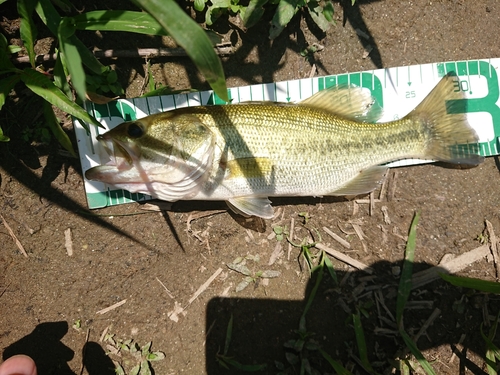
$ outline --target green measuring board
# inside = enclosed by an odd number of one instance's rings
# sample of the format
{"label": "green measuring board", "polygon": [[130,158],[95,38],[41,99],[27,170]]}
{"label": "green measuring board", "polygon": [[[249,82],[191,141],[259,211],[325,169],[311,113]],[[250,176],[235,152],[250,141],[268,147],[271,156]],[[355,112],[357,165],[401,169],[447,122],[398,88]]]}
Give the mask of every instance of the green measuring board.
{"label": "green measuring board", "polygon": [[[383,69],[288,81],[239,87],[227,89],[232,103],[251,101],[299,102],[321,90],[341,84],[350,84],[366,88],[383,108],[383,116],[381,122],[391,121],[403,117],[419,104],[434,87],[444,75],[451,71],[457,74],[456,89],[464,92],[467,99],[466,113],[470,124],[476,131],[479,137],[479,149],[483,156],[499,155],[500,119],[500,86],[498,77],[500,65],[500,58],[495,59],[435,63]],[[87,109],[106,129],[110,129],[125,121],[134,120],[152,114],[188,106],[227,104],[210,91],[131,99],[122,99],[103,105],[87,103]],[[150,200],[149,196],[128,192],[100,182],[84,180],[89,208],[97,208],[131,202]],[[90,133],[85,130],[79,120],[74,120],[83,172],[96,165],[104,164],[109,160],[108,156],[94,138],[105,131],[89,125]],[[400,166],[426,162],[418,160],[404,160],[389,164],[392,166]]]}

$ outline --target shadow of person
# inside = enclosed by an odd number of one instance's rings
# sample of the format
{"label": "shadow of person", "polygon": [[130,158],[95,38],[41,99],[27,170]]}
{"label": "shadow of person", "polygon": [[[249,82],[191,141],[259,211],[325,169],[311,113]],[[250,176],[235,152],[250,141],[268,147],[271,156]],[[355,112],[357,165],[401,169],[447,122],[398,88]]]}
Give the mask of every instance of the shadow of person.
{"label": "shadow of person", "polygon": [[67,362],[71,361],[74,356],[74,352],[60,341],[68,331],[68,323],[64,321],[58,322],[47,322],[37,325],[31,333],[5,348],[3,355],[3,361],[15,355],[20,354],[27,355],[33,359],[37,367],[38,375],[74,375],[74,373],[69,367]]}
{"label": "shadow of person", "polygon": [[115,367],[112,361],[106,354],[102,347],[98,343],[94,342],[87,342],[83,349],[83,363],[89,375],[116,375]]}
{"label": "shadow of person", "polygon": [[[333,280],[327,270],[323,270],[323,276],[318,283],[318,271],[313,274],[307,285],[304,300],[295,301],[272,299],[228,298],[216,297],[208,302],[206,314],[206,369],[208,375],[225,373],[244,374],[246,366],[266,365],[260,374],[300,374],[300,366],[305,363],[319,373],[332,372],[332,368],[318,348],[356,373],[366,372],[359,364],[360,353],[354,327],[353,315],[358,316],[363,328],[368,358],[371,364],[380,366],[375,370],[382,373],[400,358],[406,358],[409,352],[400,334],[395,319],[396,315],[399,277],[393,274],[402,263],[381,261],[371,265],[372,275],[361,271],[351,272],[336,272],[337,282]],[[437,317],[416,342],[421,351],[430,350],[431,356],[437,356],[449,360],[454,352],[457,357],[454,363],[458,371],[465,368],[472,374],[485,374],[480,367],[484,361],[485,343],[481,336],[481,328],[486,335],[490,328],[483,327],[485,310],[493,314],[500,310],[499,301],[482,294],[452,286],[440,279],[418,287],[416,273],[420,271],[439,270],[426,263],[413,263],[414,287],[404,311],[404,329],[412,336],[419,331],[426,321],[438,311]],[[441,369],[439,360],[433,363],[438,373],[450,373],[446,362]],[[300,320],[312,294],[314,295],[304,320]],[[232,318],[232,327],[229,344],[227,340],[228,324]],[[226,365],[230,371],[223,370]],[[278,278],[271,282],[280,282]]]}

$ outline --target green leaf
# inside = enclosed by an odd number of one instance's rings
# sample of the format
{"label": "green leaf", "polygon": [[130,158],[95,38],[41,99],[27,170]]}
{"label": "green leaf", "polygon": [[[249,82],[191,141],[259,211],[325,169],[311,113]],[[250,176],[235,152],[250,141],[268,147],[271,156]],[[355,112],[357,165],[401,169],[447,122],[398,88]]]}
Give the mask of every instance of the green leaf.
{"label": "green leaf", "polygon": [[72,3],[68,0],[51,0],[55,5],[59,7],[62,11],[68,13],[72,11],[72,9],[75,9]]}
{"label": "green leaf", "polygon": [[451,284],[455,286],[469,288],[488,293],[500,294],[500,283],[496,282],[467,277],[461,277],[444,274],[440,274],[440,277]]}
{"label": "green leaf", "polygon": [[194,6],[195,10],[201,12],[205,7],[205,0],[195,0],[194,2]]}
{"label": "green leaf", "polygon": [[248,365],[242,364],[238,361],[231,358],[225,357],[224,357],[223,361],[230,365],[236,369],[246,372],[253,372],[265,370],[264,369],[268,366],[265,364]]}
{"label": "green leaf", "polygon": [[481,324],[480,329],[481,335],[485,341],[487,350],[485,355],[486,359],[485,361],[487,365],[488,373],[491,375],[497,375],[496,368],[496,359],[500,360],[500,349],[492,342],[495,338],[497,329],[500,312],[496,316],[495,322],[490,329],[487,337],[483,331],[483,324]]}
{"label": "green leaf", "polygon": [[35,68],[35,56],[34,45],[36,38],[37,30],[34,24],[32,15],[37,1],[31,0],[18,0],[17,5],[18,12],[20,17],[20,32],[21,38],[26,49],[28,53],[29,59],[32,67]]}
{"label": "green leaf", "polygon": [[156,361],[163,360],[165,357],[165,353],[158,351],[150,353],[149,353],[146,358],[147,360],[153,362],[151,361]]}
{"label": "green leaf", "polygon": [[23,49],[22,48],[16,45],[8,45],[7,48],[7,52],[10,54],[14,54],[19,52]]}
{"label": "green leaf", "polygon": [[139,371],[141,370],[141,364],[137,364],[139,365],[134,366],[130,372],[130,375],[139,375]]}
{"label": "green leaf", "polygon": [[203,29],[182,10],[174,0],[135,0],[133,1],[154,17],[167,31],[181,47],[185,49],[187,54],[193,61],[202,74],[203,74],[214,91],[223,101],[229,101],[222,65]]}
{"label": "green leaf", "polygon": [[44,116],[48,126],[51,131],[60,144],[76,158],[76,154],[74,150],[70,140],[68,136],[64,131],[59,123],[51,105],[49,102],[45,101],[44,104]]}
{"label": "green leaf", "polygon": [[0,80],[0,109],[2,108],[5,103],[7,97],[16,84],[16,83],[20,81],[20,76],[21,75],[17,74],[16,75],[12,75],[7,77]]}
{"label": "green leaf", "polygon": [[416,245],[416,231],[420,215],[420,213],[416,212],[412,221],[409,232],[405,253],[405,257],[402,269],[398,292],[396,311],[396,321],[399,327],[402,323],[403,312],[411,291],[412,281],[412,274],[414,258],[414,254]]}
{"label": "green leaf", "polygon": [[63,59],[71,78],[72,85],[81,101],[84,102],[86,97],[86,91],[85,74],[80,54],[76,46],[71,38],[74,34],[76,30],[75,23],[71,17],[66,17],[62,19],[58,29],[58,36]]}
{"label": "green leaf", "polygon": [[329,21],[328,21],[323,12],[323,7],[317,3],[313,2],[309,2],[308,5],[308,10],[310,15],[313,20],[323,32],[325,32],[329,29],[330,25]]}
{"label": "green leaf", "polygon": [[281,0],[279,3],[271,23],[271,28],[269,34],[270,39],[274,39],[281,33],[298,10],[297,6],[298,0]]}
{"label": "green leaf", "polygon": [[330,364],[337,374],[342,375],[352,375],[352,373],[343,367],[342,364],[336,361],[323,350],[319,347],[319,351],[325,360]]}
{"label": "green leaf", "polygon": [[304,320],[305,322],[305,317],[313,302],[316,295],[321,282],[323,278],[324,270],[323,266],[317,269],[318,271],[318,275],[317,275],[315,283],[306,303],[306,305],[304,309],[301,317],[301,321]]}
{"label": "green leaf", "polygon": [[16,69],[12,62],[10,60],[10,55],[8,52],[9,49],[7,40],[5,36],[1,33],[0,34],[0,70],[2,74],[6,71],[15,71]]}
{"label": "green leaf", "polygon": [[248,7],[246,9],[244,14],[242,18],[243,23],[245,27],[249,28],[255,25],[261,18],[264,13],[264,9],[263,7],[269,0],[250,0]]}
{"label": "green leaf", "polygon": [[59,14],[52,4],[50,0],[39,0],[36,5],[35,9],[40,18],[53,34],[56,36],[58,35],[58,28],[61,21],[61,18]]}
{"label": "green leaf", "polygon": [[61,52],[58,50],[56,50],[56,60],[53,73],[54,81],[55,85],[64,92],[67,97],[71,100],[73,99],[73,94],[70,86],[67,80],[68,72],[61,57]]}
{"label": "green leaf", "polygon": [[224,349],[223,355],[226,356],[229,349],[230,343],[232,338],[233,320],[233,315],[231,314],[228,324],[226,334]]}
{"label": "green leaf", "polygon": [[324,262],[326,267],[335,285],[338,285],[338,279],[335,270],[331,261],[327,255],[323,251]]}
{"label": "green leaf", "polygon": [[[52,33],[57,37],[60,23],[61,23],[61,18],[59,14],[52,4],[50,0],[39,0],[35,8],[36,12]],[[76,47],[78,51],[83,64],[95,73],[99,75],[108,70],[108,68],[101,64],[93,54],[74,34],[70,38],[70,43]]]}
{"label": "green leaf", "polygon": [[143,360],[141,364],[139,375],[152,375],[151,368],[149,363],[147,360]]}
{"label": "green leaf", "polygon": [[323,9],[323,14],[327,21],[329,22],[333,22],[334,9],[331,1],[327,1],[324,6]]}
{"label": "green leaf", "polygon": [[406,346],[407,346],[418,361],[419,363],[426,372],[429,375],[434,375],[436,374],[431,366],[420,351],[414,342],[403,329],[400,329],[399,332],[405,342]]}
{"label": "green leaf", "polygon": [[21,73],[21,78],[28,88],[38,95],[63,111],[68,113],[82,120],[82,124],[88,131],[88,128],[85,122],[95,125],[102,128],[102,125],[94,118],[88,114],[85,110],[69,99],[65,95],[47,76],[42,73],[36,71],[28,68]]}
{"label": "green leaf", "polygon": [[145,355],[149,354],[151,348],[152,342],[150,341],[141,348],[141,353],[143,356],[147,356]]}
{"label": "green leaf", "polygon": [[74,17],[76,28],[80,30],[118,31],[131,32],[152,35],[168,35],[167,31],[160,25],[156,19],[149,14],[144,12],[117,10],[100,10],[83,13]]}
{"label": "green leaf", "polygon": [[0,0],[0,5],[7,1],[8,0]]}
{"label": "green leaf", "polygon": [[2,130],[0,126],[0,142],[6,142],[10,141],[10,138],[4,135]]}
{"label": "green leaf", "polygon": [[353,322],[358,350],[361,362],[366,371],[372,374],[375,372],[372,367],[368,358],[368,354],[366,342],[364,333],[363,328],[361,323],[361,319],[359,309],[356,314],[352,314]]}

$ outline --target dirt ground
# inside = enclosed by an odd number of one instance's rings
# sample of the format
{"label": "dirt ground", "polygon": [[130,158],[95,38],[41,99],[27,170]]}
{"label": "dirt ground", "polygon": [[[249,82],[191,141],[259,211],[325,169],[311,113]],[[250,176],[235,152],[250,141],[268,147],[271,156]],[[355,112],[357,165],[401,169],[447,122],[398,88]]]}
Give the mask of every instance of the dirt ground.
{"label": "dirt ground", "polygon": [[[500,179],[498,159],[489,158],[477,168],[463,170],[427,165],[393,169],[389,177],[394,194],[382,196],[370,216],[368,205],[342,199],[273,199],[280,214],[275,220],[243,220],[225,211],[224,203],[178,202],[167,212],[143,212],[137,203],[87,212],[81,170],[78,160],[61,153],[57,143],[27,145],[19,134],[34,121],[40,121],[36,99],[21,91],[19,100],[10,102],[0,115],[1,126],[13,141],[0,144],[0,211],[29,256],[23,257],[5,227],[0,225],[0,351],[4,359],[21,352],[34,356],[41,374],[114,374],[109,357],[121,362],[128,373],[138,360],[129,354],[105,356],[109,342],[99,341],[104,330],[123,340],[132,339],[142,346],[152,340],[152,349],[166,353],[163,360],[152,363],[155,374],[237,374],[241,370],[221,368],[216,358],[224,352],[226,329],[233,316],[232,342],[226,355],[243,364],[267,364],[264,374],[278,374],[281,362],[290,374],[300,373],[285,343],[298,338],[299,319],[315,281],[304,266],[299,249],[282,242],[283,255],[269,266],[270,256],[280,243],[273,235],[275,225],[290,228],[293,218],[296,243],[318,230],[323,243],[374,268],[371,276],[332,258],[340,286],[325,274],[307,317],[307,333],[332,357],[357,374],[365,373],[356,360],[359,355],[351,317],[359,308],[367,343],[369,360],[379,373],[389,372],[394,361],[405,356],[403,340],[394,333],[397,289],[408,230],[415,211],[420,211],[414,273],[438,264],[445,254],[459,255],[480,247],[487,219],[500,234]],[[314,62],[318,76],[432,62],[500,57],[499,32],[500,3],[494,0],[417,0],[357,1],[355,6],[334,4],[337,23],[325,35],[313,28],[308,18],[295,21],[272,43],[267,38],[269,15],[255,28],[245,31],[237,20],[216,23],[215,29],[234,44],[235,53],[222,59],[229,87],[308,77]],[[486,374],[481,326],[500,311],[498,297],[453,287],[439,280],[413,290],[404,321],[407,332],[415,335],[436,308],[441,311],[417,344],[438,374]],[[177,89],[207,87],[188,59],[152,60],[156,80]],[[144,81],[143,60],[117,61],[117,69],[129,96],[137,96]],[[255,282],[239,293],[235,289],[244,276],[226,267],[237,258],[246,256],[250,271],[279,270],[280,277]],[[158,39],[105,35],[84,39],[100,48],[124,48],[158,46]],[[495,264],[483,257],[458,274],[495,281]],[[302,354],[320,374],[335,372],[315,350],[304,350]],[[299,53],[315,41],[326,47],[308,62]],[[351,250],[344,249],[323,230],[326,226],[350,242]],[[74,255],[67,256],[64,233],[70,228]],[[363,242],[354,234],[352,222],[358,223],[367,238]],[[195,292],[215,274],[215,280],[195,299]],[[126,303],[102,315],[98,311],[121,301]],[[368,58],[362,58],[368,45],[373,48]],[[15,26],[15,21],[5,16],[4,23]],[[307,213],[307,224],[298,213]],[[356,33],[359,28],[368,38]]]}

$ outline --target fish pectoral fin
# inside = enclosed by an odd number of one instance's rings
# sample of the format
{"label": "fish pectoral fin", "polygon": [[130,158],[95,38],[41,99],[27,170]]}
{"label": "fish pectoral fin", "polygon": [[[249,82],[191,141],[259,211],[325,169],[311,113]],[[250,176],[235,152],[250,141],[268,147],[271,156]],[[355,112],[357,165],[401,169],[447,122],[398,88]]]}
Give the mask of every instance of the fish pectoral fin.
{"label": "fish pectoral fin", "polygon": [[350,85],[342,85],[323,90],[300,102],[299,105],[307,106],[324,111],[326,111],[343,118],[353,120],[374,123],[378,121],[382,115],[382,109],[368,89],[363,88]]}
{"label": "fish pectoral fin", "polygon": [[360,172],[355,178],[350,181],[345,185],[339,189],[327,195],[342,196],[346,195],[351,196],[355,196],[369,193],[378,187],[385,176],[388,168],[384,166],[374,166]]}
{"label": "fish pectoral fin", "polygon": [[270,219],[274,216],[274,211],[268,198],[244,197],[239,197],[230,199],[226,202],[232,211],[245,217],[254,216],[260,217],[266,219]]}

